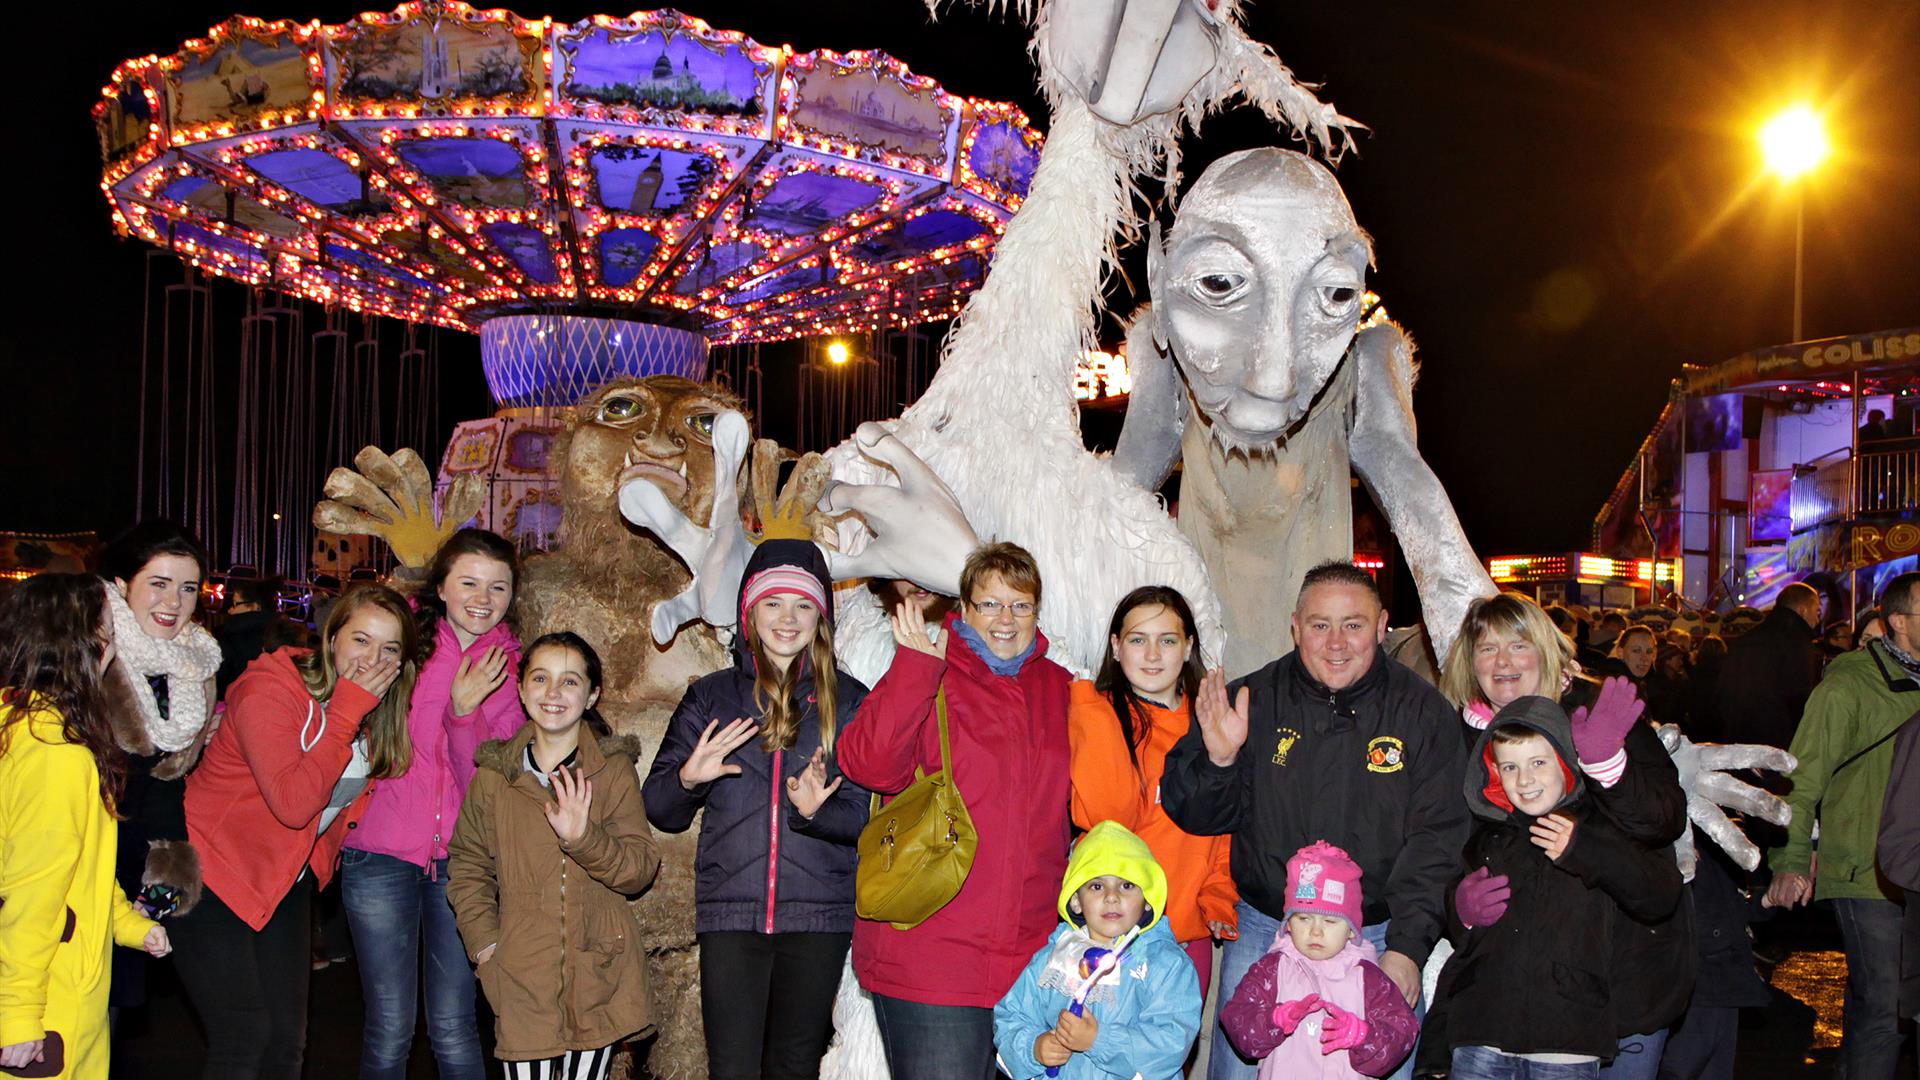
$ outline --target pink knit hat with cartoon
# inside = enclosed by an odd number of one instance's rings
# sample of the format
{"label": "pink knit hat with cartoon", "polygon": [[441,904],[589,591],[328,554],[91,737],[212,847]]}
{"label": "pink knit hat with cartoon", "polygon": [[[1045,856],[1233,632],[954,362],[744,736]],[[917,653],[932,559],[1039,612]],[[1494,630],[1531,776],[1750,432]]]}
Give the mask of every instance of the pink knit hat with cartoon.
{"label": "pink knit hat with cartoon", "polygon": [[1362,907],[1361,868],[1341,849],[1321,840],[1299,850],[1288,860],[1286,917],[1301,911],[1338,916],[1347,920],[1356,934],[1363,928]]}

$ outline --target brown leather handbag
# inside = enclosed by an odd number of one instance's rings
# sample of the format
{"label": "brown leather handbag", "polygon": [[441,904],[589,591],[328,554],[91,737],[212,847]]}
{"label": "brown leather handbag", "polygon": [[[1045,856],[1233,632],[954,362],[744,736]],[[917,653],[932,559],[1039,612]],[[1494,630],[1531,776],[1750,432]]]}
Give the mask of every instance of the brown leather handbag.
{"label": "brown leather handbag", "polygon": [[978,836],[954,780],[944,688],[935,697],[941,756],[941,770],[928,775],[916,767],[917,781],[882,807],[874,794],[870,818],[857,843],[856,912],[860,917],[888,922],[897,930],[909,930],[933,915],[958,895],[971,869]]}

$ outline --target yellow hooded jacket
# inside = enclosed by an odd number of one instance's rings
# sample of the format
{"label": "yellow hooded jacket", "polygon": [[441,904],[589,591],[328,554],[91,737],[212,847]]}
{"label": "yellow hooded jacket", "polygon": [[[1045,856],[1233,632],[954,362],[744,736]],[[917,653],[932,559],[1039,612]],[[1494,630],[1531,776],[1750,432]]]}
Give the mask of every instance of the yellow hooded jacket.
{"label": "yellow hooded jacket", "polygon": [[[41,1039],[50,1029],[62,1035],[66,1077],[105,1078],[108,1073],[107,1001],[113,944],[138,948],[154,924],[131,907],[114,875],[118,824],[101,799],[97,766],[91,750],[65,741],[60,716],[36,696],[24,711],[0,710],[6,726],[0,760],[0,936],[0,1047]],[[73,919],[72,933],[62,940],[70,914]]]}
{"label": "yellow hooded jacket", "polygon": [[1093,878],[1111,875],[1133,883],[1142,890],[1151,913],[1150,919],[1142,929],[1143,933],[1161,922],[1167,905],[1167,878],[1145,841],[1120,823],[1110,820],[1097,823],[1073,849],[1058,900],[1058,912],[1063,920],[1071,925],[1081,925],[1083,921],[1071,914],[1068,903],[1075,892]]}

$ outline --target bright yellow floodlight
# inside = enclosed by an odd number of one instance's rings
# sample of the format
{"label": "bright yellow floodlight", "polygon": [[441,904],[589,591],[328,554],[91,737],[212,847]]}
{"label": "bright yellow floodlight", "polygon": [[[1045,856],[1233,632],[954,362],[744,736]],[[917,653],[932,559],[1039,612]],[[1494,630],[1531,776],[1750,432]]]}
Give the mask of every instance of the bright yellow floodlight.
{"label": "bright yellow floodlight", "polygon": [[1760,141],[1767,166],[1784,180],[1794,180],[1818,166],[1828,155],[1830,148],[1821,118],[1810,106],[1796,105],[1775,116],[1760,130]]}
{"label": "bright yellow floodlight", "polygon": [[834,341],[829,344],[827,348],[828,359],[834,364],[838,365],[845,364],[849,358],[849,348],[844,342]]}

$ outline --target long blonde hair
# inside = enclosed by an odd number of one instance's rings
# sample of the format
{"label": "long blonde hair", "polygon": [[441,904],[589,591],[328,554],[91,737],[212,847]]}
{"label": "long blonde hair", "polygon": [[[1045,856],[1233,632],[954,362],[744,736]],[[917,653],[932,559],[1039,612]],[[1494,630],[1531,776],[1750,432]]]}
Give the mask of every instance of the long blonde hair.
{"label": "long blonde hair", "polygon": [[[765,650],[752,629],[751,618],[742,620],[755,665],[754,698],[763,715],[763,744],[768,751],[791,749],[797,738],[801,711],[793,692],[800,676],[801,664],[789,663],[783,671]],[[813,670],[815,707],[817,712],[821,748],[832,754],[837,726],[836,715],[837,672],[834,666],[832,635],[826,612],[822,612],[805,659]]]}
{"label": "long blonde hair", "polygon": [[1558,630],[1544,610],[1532,600],[1509,592],[1476,600],[1469,607],[1461,629],[1450,648],[1441,671],[1440,690],[1457,707],[1488,703],[1474,670],[1474,651],[1482,637],[1489,633],[1531,643],[1539,657],[1539,695],[1558,698],[1575,655],[1574,642]]}
{"label": "long blonde hair", "polygon": [[411,745],[407,722],[412,692],[418,675],[418,637],[414,615],[406,601],[390,588],[377,584],[361,584],[350,589],[334,604],[324,624],[316,650],[295,662],[311,695],[322,703],[330,700],[340,677],[334,661],[334,638],[359,608],[374,606],[393,616],[400,628],[402,656],[401,671],[376,708],[363,719],[371,777],[379,780],[402,776],[411,764]]}

